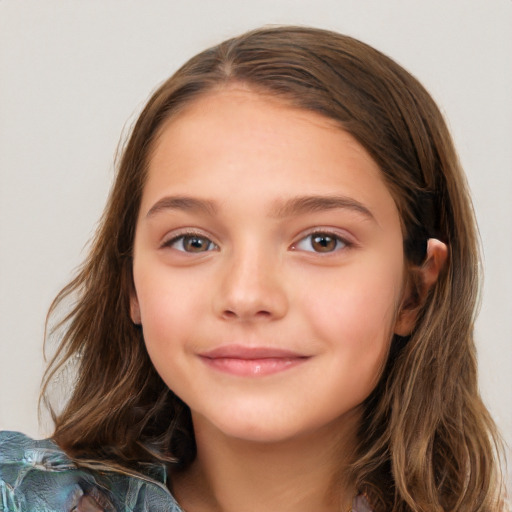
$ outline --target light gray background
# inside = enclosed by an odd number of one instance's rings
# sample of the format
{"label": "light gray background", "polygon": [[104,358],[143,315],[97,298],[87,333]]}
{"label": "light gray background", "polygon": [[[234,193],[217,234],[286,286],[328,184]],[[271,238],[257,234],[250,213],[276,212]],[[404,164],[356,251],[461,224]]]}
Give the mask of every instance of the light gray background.
{"label": "light gray background", "polygon": [[50,302],[84,257],[84,249],[102,209],[113,174],[113,158],[121,132],[126,132],[153,88],[193,54],[232,35],[265,24],[306,24],[332,29],[356,36],[389,54],[419,78],[438,101],[449,122],[474,195],[485,258],[485,281],[482,310],[477,325],[482,394],[510,445],[512,435],[512,0],[166,0],[0,0],[0,428],[21,430],[34,436],[47,435],[49,426],[38,427],[36,408],[43,361],[41,352],[45,314]]}

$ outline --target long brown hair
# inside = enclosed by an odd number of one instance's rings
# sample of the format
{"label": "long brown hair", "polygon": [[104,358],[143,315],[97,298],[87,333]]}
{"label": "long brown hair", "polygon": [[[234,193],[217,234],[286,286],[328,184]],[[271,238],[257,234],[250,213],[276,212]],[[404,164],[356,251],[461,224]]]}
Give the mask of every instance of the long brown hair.
{"label": "long brown hair", "polygon": [[317,112],[335,120],[362,144],[378,164],[400,211],[403,226],[405,255],[411,267],[421,265],[427,238],[436,236],[450,247],[448,264],[422,304],[414,332],[408,338],[394,337],[383,377],[364,405],[357,457],[350,469],[353,481],[361,492],[366,492],[376,510],[409,511],[495,511],[499,506],[499,441],[495,427],[478,394],[473,328],[479,283],[479,255],[474,216],[464,176],[445,123],[435,103],[419,82],[392,60],[360,41],[331,32],[311,28],[282,27],[257,30],[227,41],[192,58],[154,93],[137,121],[120,160],[117,176],[89,255],[75,279],[59,293],[50,310],[51,318],[70,297],[75,303],[54,330],[63,330],[60,346],[47,371],[43,391],[47,396],[53,380],[69,365],[77,366],[72,394],[62,411],[54,414],[56,442],[77,460],[96,460],[120,468],[135,470],[141,462],[162,461],[186,466],[196,455],[189,408],[165,386],[150,362],[140,330],[130,319],[129,296],[133,285],[131,272],[134,231],[151,151],[162,124],[198,96],[233,81],[272,94],[297,107]]}

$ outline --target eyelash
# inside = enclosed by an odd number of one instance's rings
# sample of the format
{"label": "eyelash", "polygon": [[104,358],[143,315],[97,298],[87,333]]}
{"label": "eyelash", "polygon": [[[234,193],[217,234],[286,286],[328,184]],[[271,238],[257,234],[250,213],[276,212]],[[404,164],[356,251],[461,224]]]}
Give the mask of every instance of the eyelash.
{"label": "eyelash", "polygon": [[[307,234],[291,245],[290,250],[300,250],[317,254],[324,254],[329,255],[351,247],[355,244],[335,232],[328,230],[317,229]],[[201,253],[219,249],[218,245],[213,242],[210,238],[200,233],[191,231],[181,233],[164,242],[161,248],[173,248],[181,252],[192,254],[197,253]],[[314,237],[327,239],[335,243],[334,247],[325,251],[317,250],[313,247]],[[185,248],[184,243],[187,238],[200,240],[206,243],[206,247],[203,251],[200,247],[198,251],[190,251]],[[300,247],[298,245],[305,243],[308,239],[311,249]],[[179,243],[181,248],[175,247]]]}

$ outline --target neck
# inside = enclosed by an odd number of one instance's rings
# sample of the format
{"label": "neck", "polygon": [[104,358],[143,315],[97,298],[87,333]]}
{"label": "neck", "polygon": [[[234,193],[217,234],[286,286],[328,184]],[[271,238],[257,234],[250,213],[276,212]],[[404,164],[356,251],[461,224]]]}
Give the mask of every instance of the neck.
{"label": "neck", "polygon": [[193,464],[186,470],[172,476],[174,495],[186,512],[230,512],[272,510],[283,512],[344,512],[349,509],[354,495],[354,489],[346,477],[346,469],[352,460],[358,414],[344,418],[343,424],[337,423],[298,437],[270,443],[253,442],[225,436],[210,424],[200,418],[194,418],[194,426],[198,455]]}

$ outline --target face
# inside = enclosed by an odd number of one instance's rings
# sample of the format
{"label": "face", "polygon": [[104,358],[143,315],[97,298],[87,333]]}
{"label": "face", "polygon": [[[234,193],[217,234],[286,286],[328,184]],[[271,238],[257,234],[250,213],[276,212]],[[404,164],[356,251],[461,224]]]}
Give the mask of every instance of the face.
{"label": "face", "polygon": [[342,423],[374,389],[385,363],[392,335],[398,328],[397,312],[403,299],[404,281],[403,239],[398,211],[376,164],[359,143],[330,120],[312,112],[295,109],[275,99],[239,87],[215,92],[198,99],[164,125],[152,155],[136,228],[133,270],[135,290],[131,299],[132,319],[142,325],[148,353],[163,380],[191,409],[194,422],[202,422],[227,436],[262,442],[282,440]]}

